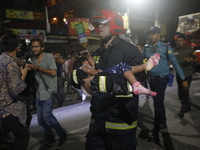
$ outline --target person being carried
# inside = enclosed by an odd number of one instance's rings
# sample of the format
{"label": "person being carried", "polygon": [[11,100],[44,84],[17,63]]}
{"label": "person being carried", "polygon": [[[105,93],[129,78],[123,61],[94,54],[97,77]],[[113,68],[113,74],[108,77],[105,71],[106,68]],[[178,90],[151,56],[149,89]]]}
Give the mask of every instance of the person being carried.
{"label": "person being carried", "polygon": [[[157,95],[157,93],[150,90],[142,86],[140,82],[135,78],[134,73],[136,73],[141,72],[145,70],[147,71],[151,70],[154,66],[158,65],[159,60],[160,58],[160,56],[157,52],[155,55],[150,58],[147,62],[141,65],[135,66],[130,66],[128,65],[124,62],[122,62],[112,67],[105,70],[95,69],[94,66],[94,61],[92,57],[88,54],[84,55],[78,59],[74,62],[74,69],[79,69],[83,71],[83,72],[87,74],[82,80],[83,80],[82,85],[83,87],[89,94],[102,97],[102,93],[101,94],[97,93],[93,93],[91,89],[90,90],[91,85],[90,82],[93,78],[94,76],[92,75],[95,75],[101,72],[107,72],[111,74],[117,73],[118,74],[123,74],[123,75],[126,79],[132,86],[133,90],[133,93],[136,95],[145,94],[153,96],[153,97]],[[104,95],[104,99],[112,95],[114,95],[113,91],[109,93],[111,94],[103,94]],[[88,74],[88,78],[87,76]]]}

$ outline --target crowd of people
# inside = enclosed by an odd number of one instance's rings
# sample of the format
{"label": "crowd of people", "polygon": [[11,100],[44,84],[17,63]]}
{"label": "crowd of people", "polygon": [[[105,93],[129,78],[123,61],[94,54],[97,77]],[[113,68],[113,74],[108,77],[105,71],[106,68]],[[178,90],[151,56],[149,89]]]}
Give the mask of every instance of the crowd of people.
{"label": "crowd of people", "polygon": [[[16,35],[6,28],[1,29],[0,40],[0,115],[0,139],[7,139],[10,132],[15,137],[14,144],[11,149],[18,150],[27,150],[30,136],[29,128],[31,120],[30,107],[26,100],[31,99],[37,110],[38,123],[44,136],[44,139],[40,146],[40,150],[45,149],[53,145],[56,141],[52,129],[54,129],[58,135],[57,146],[63,145],[67,137],[67,133],[53,114],[53,106],[51,92],[56,91],[61,98],[65,100],[65,94],[63,90],[64,84],[63,79],[67,81],[68,92],[72,95],[72,101],[76,100],[73,92],[78,91],[79,95],[78,99],[85,100],[85,95],[91,95],[91,119],[88,132],[86,138],[86,150],[136,150],[137,144],[136,132],[137,126],[138,103],[140,94],[145,94],[147,98],[152,97],[154,104],[154,125],[152,133],[149,137],[149,141],[155,141],[159,140],[159,131],[167,127],[164,102],[165,92],[168,82],[168,76],[170,72],[169,65],[169,61],[176,71],[176,75],[178,86],[178,99],[181,100],[181,107],[178,116],[183,119],[185,113],[190,110],[189,89],[194,71],[192,65],[199,61],[192,48],[186,46],[186,39],[184,35],[178,35],[176,41],[178,46],[174,49],[169,45],[160,41],[161,28],[153,26],[147,32],[149,43],[143,47],[140,43],[136,46],[125,34],[122,16],[118,13],[112,10],[103,9],[90,19],[90,28],[96,30],[98,36],[101,41],[101,47],[92,53],[85,50],[79,53],[72,52],[68,59],[63,59],[59,52],[46,53],[44,44],[42,40],[38,38],[31,39],[30,48],[32,54],[30,60],[22,61],[18,56],[21,46],[20,38]],[[46,90],[46,83],[50,89]],[[21,93],[28,88],[28,92]],[[34,82],[30,82],[30,78],[34,80]]]}

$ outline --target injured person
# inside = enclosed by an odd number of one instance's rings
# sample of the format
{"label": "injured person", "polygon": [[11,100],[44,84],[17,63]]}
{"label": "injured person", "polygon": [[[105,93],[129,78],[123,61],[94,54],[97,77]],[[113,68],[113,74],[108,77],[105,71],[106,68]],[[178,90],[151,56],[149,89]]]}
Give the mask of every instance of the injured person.
{"label": "injured person", "polygon": [[[143,64],[141,65],[135,66],[131,66],[127,65],[124,61],[112,67],[105,70],[99,70],[101,69],[96,70],[94,67],[94,62],[93,58],[89,55],[86,55],[81,57],[75,61],[73,65],[72,80],[73,80],[75,84],[81,84],[82,87],[91,95],[105,99],[120,94],[126,94],[132,92],[136,95],[144,94],[149,95],[153,97],[157,95],[157,93],[149,90],[141,85],[139,81],[135,78],[134,74],[145,71],[149,71],[150,70],[159,63],[160,57],[159,53],[154,54],[156,55],[151,56],[149,60]],[[126,84],[120,85],[122,84],[119,85],[117,81],[117,80],[121,79],[125,81],[123,82]],[[123,77],[119,76],[117,75],[123,75]],[[132,88],[129,88],[130,84]],[[125,78],[126,80],[122,79]],[[127,83],[128,80],[128,85]]]}

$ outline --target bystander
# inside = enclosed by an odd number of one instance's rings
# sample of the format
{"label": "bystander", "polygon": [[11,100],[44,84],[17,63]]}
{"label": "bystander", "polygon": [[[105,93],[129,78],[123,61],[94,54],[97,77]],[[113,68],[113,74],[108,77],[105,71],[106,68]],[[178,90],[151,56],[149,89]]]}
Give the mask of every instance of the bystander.
{"label": "bystander", "polygon": [[160,53],[160,60],[158,65],[148,72],[148,74],[150,78],[150,89],[158,93],[157,94],[154,98],[153,96],[154,104],[154,125],[153,132],[149,138],[149,141],[154,141],[159,140],[159,134],[158,134],[161,128],[162,129],[167,128],[166,117],[164,102],[165,92],[167,86],[168,80],[168,76],[170,72],[168,61],[170,61],[174,67],[179,77],[182,82],[184,88],[186,89],[188,88],[188,84],[182,70],[179,65],[175,56],[172,48],[166,44],[162,42],[160,42],[160,35],[161,29],[157,27],[151,27],[148,32],[149,43],[150,44],[145,46],[143,52],[144,58],[148,58],[156,53]]}
{"label": "bystander", "polygon": [[28,70],[27,64],[24,68],[20,67],[20,69],[17,63],[16,63],[14,58],[16,57],[17,53],[20,48],[20,41],[19,37],[13,34],[9,34],[5,36],[4,36],[2,40],[5,49],[5,53],[3,53],[0,57],[0,116],[1,116],[0,120],[1,125],[2,125],[8,130],[12,132],[15,137],[14,150],[27,150],[30,134],[28,129],[26,125],[27,115],[26,111],[26,107],[22,102],[17,100],[17,96],[26,88],[25,78]]}
{"label": "bystander", "polygon": [[57,82],[56,69],[57,71],[55,60],[51,54],[43,52],[44,48],[43,40],[39,39],[32,39],[31,42],[31,48],[35,56],[32,60],[34,64],[30,65],[30,67],[36,71],[36,73],[35,77],[38,82],[38,86],[36,94],[37,114],[39,124],[44,134],[45,141],[42,143],[39,149],[41,150],[49,147],[56,142],[52,131],[52,128],[56,131],[59,136],[58,142],[57,144],[58,146],[62,145],[65,141],[67,136],[67,134],[63,128],[61,126],[52,112],[52,99],[50,94],[46,89],[44,84],[41,78],[41,75],[44,79],[44,80],[50,88],[51,91],[57,91]]}
{"label": "bystander", "polygon": [[192,79],[192,78],[194,71],[193,63],[197,63],[198,62],[198,58],[196,54],[192,48],[187,46],[186,45],[186,39],[185,35],[181,34],[183,35],[178,35],[176,41],[177,46],[174,50],[174,53],[181,68],[182,69],[187,81],[189,85],[188,89],[186,89],[186,90],[182,88],[182,83],[181,79],[177,74],[176,76],[178,87],[178,96],[179,100],[181,100],[182,105],[180,110],[178,113],[179,117],[182,118],[184,117],[184,113],[190,110],[189,93],[189,89]]}

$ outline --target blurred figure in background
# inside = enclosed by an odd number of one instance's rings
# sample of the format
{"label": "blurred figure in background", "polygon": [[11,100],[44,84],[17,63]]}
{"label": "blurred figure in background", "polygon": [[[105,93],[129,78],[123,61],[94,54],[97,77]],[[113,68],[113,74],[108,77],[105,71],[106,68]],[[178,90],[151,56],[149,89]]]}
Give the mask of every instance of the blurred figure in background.
{"label": "blurred figure in background", "polygon": [[137,48],[140,50],[141,54],[143,50],[143,46],[141,44],[137,44]]}
{"label": "blurred figure in background", "polygon": [[57,93],[61,98],[65,100],[65,95],[63,91],[63,78],[62,73],[63,69],[62,64],[64,64],[66,60],[61,58],[60,53],[58,52],[53,52],[53,55],[56,63],[57,69]]}
{"label": "blurred figure in background", "polygon": [[72,51],[71,53],[71,57],[68,61],[68,65],[67,63],[68,67],[67,71],[68,70],[67,72],[68,84],[69,92],[70,92],[72,97],[72,101],[76,101],[78,99],[82,99],[82,98],[79,92],[78,91],[78,96],[76,99],[75,96],[76,88],[72,85],[71,80],[71,74],[73,70],[73,65],[74,61],[78,58],[78,56],[76,52]]}
{"label": "blurred figure in background", "polygon": [[189,90],[192,79],[192,78],[194,71],[193,63],[197,63],[198,62],[198,58],[196,54],[192,48],[187,46],[186,45],[186,39],[185,35],[182,34],[177,36],[176,41],[177,46],[178,47],[174,48],[174,53],[181,68],[189,85],[188,89],[186,89],[186,90],[181,87],[183,86],[182,83],[181,79],[176,73],[176,77],[178,86],[178,97],[181,102],[182,105],[180,110],[178,113],[179,117],[182,118],[184,117],[184,113],[190,110],[189,94]]}

